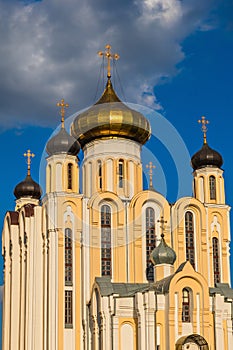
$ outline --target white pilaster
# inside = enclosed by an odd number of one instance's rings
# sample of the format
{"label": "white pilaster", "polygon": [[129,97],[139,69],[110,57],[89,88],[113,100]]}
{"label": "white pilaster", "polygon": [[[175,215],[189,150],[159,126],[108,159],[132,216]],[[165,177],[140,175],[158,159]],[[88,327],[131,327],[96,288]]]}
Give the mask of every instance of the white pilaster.
{"label": "white pilaster", "polygon": [[20,295],[20,252],[19,241],[18,226],[14,225],[11,232],[11,246],[12,244],[11,252],[12,250],[11,257],[11,313],[11,321],[10,330],[11,334],[10,349],[18,349],[19,339],[19,317],[20,307],[19,309],[20,301],[19,299]]}

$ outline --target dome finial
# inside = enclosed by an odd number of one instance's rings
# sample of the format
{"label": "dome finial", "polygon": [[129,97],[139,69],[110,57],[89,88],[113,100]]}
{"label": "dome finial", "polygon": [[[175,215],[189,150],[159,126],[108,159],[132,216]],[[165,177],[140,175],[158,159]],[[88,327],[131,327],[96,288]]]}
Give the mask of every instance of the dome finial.
{"label": "dome finial", "polygon": [[161,227],[160,225],[161,231],[161,236],[162,240],[164,237],[165,223],[166,225],[167,221],[165,221],[163,216],[161,216],[161,219],[156,221],[159,223],[161,223]]}
{"label": "dome finial", "polygon": [[69,104],[67,103],[65,103],[64,99],[61,99],[61,101],[57,103],[57,107],[61,107],[60,113],[61,117],[61,127],[64,128],[64,122],[65,112],[65,108],[68,108],[69,106]]}
{"label": "dome finial", "polygon": [[31,159],[31,158],[35,157],[35,154],[31,153],[30,149],[28,149],[27,152],[24,153],[24,157],[27,157],[27,175],[30,176]]}
{"label": "dome finial", "polygon": [[116,60],[118,60],[120,57],[117,53],[113,54],[111,52],[111,45],[107,44],[105,47],[106,51],[105,52],[101,51],[98,52],[98,55],[102,57],[102,56],[107,58],[107,76],[109,80],[111,77],[111,59]]}
{"label": "dome finial", "polygon": [[202,116],[200,120],[198,120],[198,123],[201,124],[201,128],[203,133],[204,140],[204,144],[208,143],[207,142],[206,136],[207,130],[208,130],[206,125],[210,123],[209,122],[206,118],[205,116]]}
{"label": "dome finial", "polygon": [[157,167],[154,165],[153,164],[150,160],[149,164],[146,165],[146,168],[150,169],[149,170],[148,172],[150,181],[149,182],[149,188],[152,189],[153,189],[153,169],[154,169]]}

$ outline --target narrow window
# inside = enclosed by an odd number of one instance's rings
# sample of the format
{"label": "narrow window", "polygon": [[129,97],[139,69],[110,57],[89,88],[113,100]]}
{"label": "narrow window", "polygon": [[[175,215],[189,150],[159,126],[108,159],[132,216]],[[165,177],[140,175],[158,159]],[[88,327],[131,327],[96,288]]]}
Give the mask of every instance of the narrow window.
{"label": "narrow window", "polygon": [[209,182],[210,198],[212,200],[216,200],[216,179],[215,177],[211,175],[209,178]]}
{"label": "narrow window", "polygon": [[101,161],[98,161],[98,170],[97,168],[98,176],[98,189],[102,189],[102,166]]}
{"label": "narrow window", "polygon": [[72,291],[67,291],[66,289],[65,294],[65,328],[72,328],[73,324],[73,303],[72,296],[73,298]]}
{"label": "narrow window", "polygon": [[119,183],[119,187],[122,188],[123,188],[124,171],[124,162],[123,160],[119,160],[118,169]]}
{"label": "narrow window", "polygon": [[187,261],[188,259],[195,270],[195,257],[194,238],[194,229],[193,214],[189,211],[185,213],[185,231],[186,249],[186,259]]}
{"label": "narrow window", "polygon": [[148,281],[154,281],[154,268],[152,263],[150,259],[150,255],[152,251],[155,247],[155,213],[153,208],[149,207],[147,208],[146,209],[146,276]]}
{"label": "narrow window", "polygon": [[182,291],[182,322],[191,322],[190,307],[190,293],[188,289],[186,288],[185,287]]}
{"label": "narrow window", "polygon": [[101,208],[101,270],[102,276],[111,276],[112,271],[111,270],[112,266],[111,265],[111,211],[109,206],[104,204]]}
{"label": "narrow window", "polygon": [[73,258],[72,239],[72,230],[68,228],[66,228],[65,231],[65,272],[65,285],[72,285],[73,271]]}
{"label": "narrow window", "polygon": [[71,191],[72,187],[72,169],[73,165],[70,163],[69,162],[67,171],[68,183],[68,189],[70,189]]}
{"label": "narrow window", "polygon": [[214,279],[214,283],[220,283],[220,266],[219,249],[219,243],[218,238],[214,237],[212,240],[213,252],[213,261]]}

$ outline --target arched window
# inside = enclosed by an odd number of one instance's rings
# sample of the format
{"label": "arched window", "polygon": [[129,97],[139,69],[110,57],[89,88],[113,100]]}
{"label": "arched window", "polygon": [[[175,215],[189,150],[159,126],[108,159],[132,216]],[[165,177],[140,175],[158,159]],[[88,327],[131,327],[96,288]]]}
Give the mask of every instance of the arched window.
{"label": "arched window", "polygon": [[102,165],[100,159],[98,162],[98,167],[97,171],[98,175],[98,189],[102,189]]}
{"label": "arched window", "polygon": [[194,227],[193,214],[189,211],[188,210],[185,214],[185,230],[186,256],[186,260],[189,260],[194,269],[195,267],[195,255],[194,236]]}
{"label": "arched window", "polygon": [[182,291],[182,322],[191,322],[191,314],[190,295],[190,291],[186,288],[185,287]]}
{"label": "arched window", "polygon": [[154,281],[154,270],[153,265],[150,259],[150,255],[152,251],[155,247],[155,238],[156,240],[155,233],[155,213],[153,208],[149,207],[147,208],[146,209],[146,276],[148,281]]}
{"label": "arched window", "polygon": [[72,285],[73,279],[73,256],[72,237],[72,231],[70,228],[66,228],[65,231],[65,254],[64,258],[65,264],[65,285]]}
{"label": "arched window", "polygon": [[220,266],[219,249],[219,243],[218,238],[214,237],[212,240],[213,252],[213,263],[214,279],[214,283],[220,283],[221,276],[220,275]]}
{"label": "arched window", "polygon": [[67,185],[68,189],[70,189],[71,191],[72,187],[72,171],[73,165],[70,163],[68,163],[67,172],[67,177],[68,187]]}
{"label": "arched window", "polygon": [[119,178],[118,179],[119,183],[119,187],[122,188],[123,188],[124,171],[124,162],[121,158],[121,160],[119,160],[118,167],[118,174]]}
{"label": "arched window", "polygon": [[101,208],[101,270],[102,276],[111,276],[112,271],[111,260],[111,210],[109,206],[104,204]]}
{"label": "arched window", "polygon": [[216,200],[216,180],[215,176],[212,176],[212,174],[209,178],[209,182],[210,198],[212,200]]}

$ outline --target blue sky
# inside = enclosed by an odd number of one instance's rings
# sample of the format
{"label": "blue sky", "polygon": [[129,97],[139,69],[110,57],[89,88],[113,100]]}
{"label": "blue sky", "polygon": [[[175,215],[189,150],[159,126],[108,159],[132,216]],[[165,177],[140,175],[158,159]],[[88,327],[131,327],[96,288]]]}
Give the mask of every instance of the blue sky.
{"label": "blue sky", "polygon": [[[105,44],[111,43],[114,51],[119,53],[121,57],[117,65],[118,72],[127,101],[155,109],[169,121],[180,135],[190,154],[194,154],[202,145],[202,135],[197,121],[203,114],[209,119],[208,144],[222,154],[224,161],[227,203],[233,206],[233,189],[232,185],[233,171],[232,151],[233,107],[232,89],[233,83],[233,1],[205,1],[147,0],[143,1],[67,0],[66,5],[60,0],[53,0],[36,2],[10,1],[0,0],[1,54],[0,71],[1,80],[0,93],[0,139],[2,151],[2,170],[0,174],[0,192],[1,196],[0,217],[2,223],[6,211],[14,209],[13,187],[26,176],[26,164],[22,155],[29,147],[36,154],[32,167],[32,177],[38,181],[42,176],[39,171],[42,153],[47,140],[58,124],[59,116],[55,103],[64,97],[70,106],[68,115],[93,103],[97,84],[100,64],[96,51],[104,49]],[[154,185],[157,190],[167,194],[168,200],[173,202],[177,195],[178,176],[171,153],[163,142],[153,138],[146,147],[153,153],[157,167],[154,177]],[[191,169],[185,157],[185,167],[191,191]],[[121,97],[120,88],[116,85],[116,89]],[[231,225],[233,228],[233,218],[231,213]],[[146,161],[150,159],[150,155],[146,155]]]}

